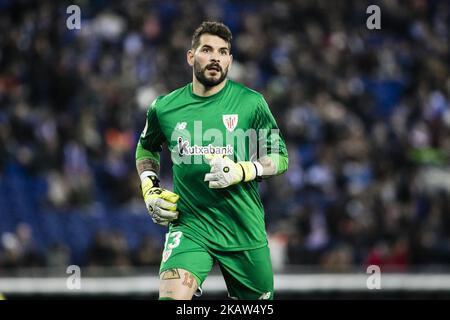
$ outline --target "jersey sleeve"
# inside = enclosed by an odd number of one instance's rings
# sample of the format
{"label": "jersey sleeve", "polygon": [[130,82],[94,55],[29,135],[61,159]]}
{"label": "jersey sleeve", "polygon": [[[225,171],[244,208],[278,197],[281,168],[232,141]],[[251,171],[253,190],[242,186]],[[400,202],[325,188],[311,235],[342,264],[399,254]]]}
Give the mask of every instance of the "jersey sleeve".
{"label": "jersey sleeve", "polygon": [[256,129],[258,137],[258,159],[265,156],[270,157],[276,166],[276,171],[278,175],[286,171],[288,167],[288,153],[284,139],[265,99],[261,96],[256,107],[253,119],[253,128]]}
{"label": "jersey sleeve", "polygon": [[159,164],[159,160],[160,158],[159,154],[162,150],[162,145],[166,140],[159,123],[156,110],[156,106],[158,99],[156,99],[149,108],[147,112],[146,123],[138,141],[136,149],[136,160],[147,159],[151,159],[155,161]]}

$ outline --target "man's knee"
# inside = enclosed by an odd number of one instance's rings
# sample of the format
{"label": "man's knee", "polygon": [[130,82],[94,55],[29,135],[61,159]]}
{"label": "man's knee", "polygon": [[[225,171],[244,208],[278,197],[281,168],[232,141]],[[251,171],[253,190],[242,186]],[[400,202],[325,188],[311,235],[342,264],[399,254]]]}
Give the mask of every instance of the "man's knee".
{"label": "man's knee", "polygon": [[188,271],[180,268],[174,269],[169,269],[160,274],[160,282],[159,295],[160,299],[163,298],[170,298],[178,300],[190,300],[197,289],[198,285],[196,280],[194,276]]}

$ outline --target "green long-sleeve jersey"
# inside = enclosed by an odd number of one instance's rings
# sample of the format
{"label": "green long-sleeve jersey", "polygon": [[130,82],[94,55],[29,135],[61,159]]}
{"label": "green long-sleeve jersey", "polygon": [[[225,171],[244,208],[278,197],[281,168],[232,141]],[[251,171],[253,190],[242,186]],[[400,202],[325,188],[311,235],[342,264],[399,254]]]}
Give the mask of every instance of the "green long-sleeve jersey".
{"label": "green long-sleeve jersey", "polygon": [[210,153],[226,155],[235,161],[254,161],[263,156],[269,156],[276,164],[276,175],[286,171],[288,163],[288,156],[284,140],[266,102],[261,94],[231,80],[227,80],[224,88],[216,94],[206,97],[195,95],[192,90],[192,83],[174,91],[167,95],[158,97],[148,109],[146,125],[140,137],[136,151],[136,160],[149,158],[159,163],[159,154],[165,142],[171,152],[174,190],[180,197],[178,203],[179,218],[170,224],[170,231],[181,231],[186,235],[214,249],[228,251],[253,249],[264,246],[267,242],[264,219],[264,211],[258,191],[256,180],[244,182],[221,189],[210,189],[203,176],[210,171],[210,167],[204,159],[204,155]]}

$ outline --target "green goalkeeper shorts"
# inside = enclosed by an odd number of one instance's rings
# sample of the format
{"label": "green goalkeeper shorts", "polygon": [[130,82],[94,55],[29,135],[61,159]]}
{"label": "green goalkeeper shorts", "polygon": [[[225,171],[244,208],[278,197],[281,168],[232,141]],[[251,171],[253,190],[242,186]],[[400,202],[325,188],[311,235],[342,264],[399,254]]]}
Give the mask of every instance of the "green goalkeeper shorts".
{"label": "green goalkeeper shorts", "polygon": [[195,278],[200,289],[202,284],[216,261],[218,263],[226,283],[229,297],[235,299],[253,300],[260,299],[273,299],[273,274],[269,248],[266,246],[256,249],[241,251],[219,251],[211,249],[194,241],[187,237],[180,231],[174,231],[167,234],[160,269],[160,275],[166,270],[180,268],[189,271]]}

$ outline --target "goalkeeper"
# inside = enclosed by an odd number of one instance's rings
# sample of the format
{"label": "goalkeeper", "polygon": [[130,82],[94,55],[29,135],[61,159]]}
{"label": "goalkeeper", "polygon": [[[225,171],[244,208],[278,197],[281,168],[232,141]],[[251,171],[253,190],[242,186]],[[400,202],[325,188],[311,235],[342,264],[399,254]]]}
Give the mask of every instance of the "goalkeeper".
{"label": "goalkeeper", "polygon": [[[215,22],[204,22],[194,31],[191,47],[187,52],[187,62],[193,69],[193,79],[191,83],[166,95],[157,98],[148,109],[145,127],[136,148],[136,165],[141,181],[141,186],[146,206],[154,222],[168,228],[160,269],[159,299],[190,299],[201,291],[202,284],[215,263],[220,266],[228,291],[229,297],[239,299],[273,299],[273,274],[264,221],[264,211],[258,191],[257,181],[287,171],[288,161],[286,147],[281,134],[266,102],[262,95],[242,85],[227,79],[227,73],[232,63],[231,46],[232,33],[224,24]],[[173,192],[163,189],[158,178],[160,153],[163,144],[167,144],[173,163]]]}

